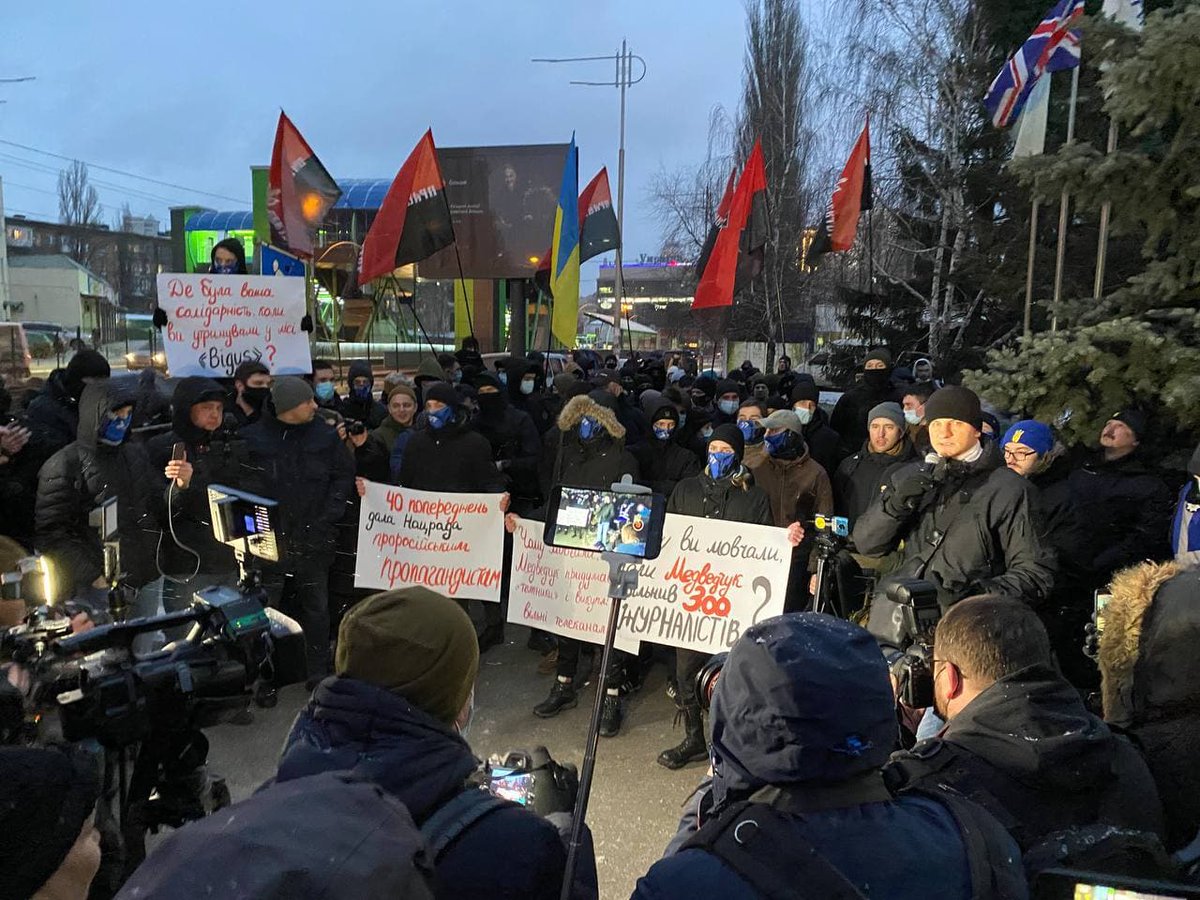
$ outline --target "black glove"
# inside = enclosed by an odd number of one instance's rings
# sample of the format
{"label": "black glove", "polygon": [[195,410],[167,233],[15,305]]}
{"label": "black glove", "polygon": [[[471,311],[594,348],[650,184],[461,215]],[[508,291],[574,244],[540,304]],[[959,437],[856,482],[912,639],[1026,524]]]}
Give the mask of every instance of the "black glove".
{"label": "black glove", "polygon": [[155,306],[152,318],[152,323],[156,329],[160,329],[168,323],[168,317],[165,311],[160,307]]}
{"label": "black glove", "polygon": [[883,499],[885,513],[898,518],[915,511],[922,498],[935,486],[933,471],[926,466],[922,466],[888,492]]}
{"label": "black glove", "polygon": [[300,325],[301,330],[305,332],[312,333],[314,330],[313,320],[311,316],[306,314],[302,317]]}

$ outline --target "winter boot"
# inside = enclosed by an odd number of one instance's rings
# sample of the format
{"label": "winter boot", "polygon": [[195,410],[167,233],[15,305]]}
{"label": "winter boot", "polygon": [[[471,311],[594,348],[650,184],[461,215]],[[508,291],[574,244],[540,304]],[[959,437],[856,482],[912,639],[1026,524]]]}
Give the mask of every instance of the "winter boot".
{"label": "winter boot", "polygon": [[599,731],[600,736],[611,737],[618,734],[623,720],[623,710],[619,690],[615,689],[607,689],[603,701]]}
{"label": "winter boot", "polygon": [[547,699],[534,708],[534,714],[541,718],[552,718],[565,709],[571,709],[577,707],[578,699],[572,680],[559,676],[556,680]]}
{"label": "winter boot", "polygon": [[681,708],[678,712],[683,718],[685,729],[684,740],[677,746],[664,751],[656,758],[659,764],[671,770],[677,770],[690,763],[706,760],[709,754],[705,739],[702,714],[700,707],[696,705],[690,705]]}

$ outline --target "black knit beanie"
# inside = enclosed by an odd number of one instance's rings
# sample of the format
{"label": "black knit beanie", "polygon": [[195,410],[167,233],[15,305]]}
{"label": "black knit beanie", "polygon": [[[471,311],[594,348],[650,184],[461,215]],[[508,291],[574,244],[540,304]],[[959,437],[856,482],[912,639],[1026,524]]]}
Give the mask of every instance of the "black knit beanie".
{"label": "black knit beanie", "polygon": [[959,386],[946,386],[935,392],[925,404],[925,420],[931,423],[938,419],[952,419],[964,422],[978,430],[982,430],[982,412],[979,398],[972,390]]}
{"label": "black knit beanie", "polygon": [[722,441],[728,444],[733,448],[737,461],[741,462],[743,458],[745,442],[741,431],[735,424],[727,423],[716,427],[708,440],[709,445],[714,441]]}

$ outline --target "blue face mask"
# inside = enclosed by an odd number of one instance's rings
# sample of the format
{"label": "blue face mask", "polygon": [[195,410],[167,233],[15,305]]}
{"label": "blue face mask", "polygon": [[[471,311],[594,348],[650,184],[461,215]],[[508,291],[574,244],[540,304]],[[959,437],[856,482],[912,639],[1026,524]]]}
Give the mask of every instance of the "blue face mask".
{"label": "blue face mask", "polygon": [[100,432],[99,441],[104,444],[112,446],[118,446],[123,442],[131,422],[132,414],[122,417],[116,417],[111,413]]}
{"label": "blue face mask", "polygon": [[738,427],[747,443],[754,444],[760,443],[762,440],[763,429],[748,419],[738,422]]}
{"label": "blue face mask", "polygon": [[452,419],[454,415],[454,409],[448,406],[434,412],[426,412],[427,421],[432,429],[439,430],[446,426]]}
{"label": "blue face mask", "polygon": [[795,407],[794,411],[803,426],[811,423],[814,414],[813,411],[803,407]]}
{"label": "blue face mask", "polygon": [[497,373],[497,377],[501,385],[507,385],[507,373],[503,370],[499,370]]}
{"label": "blue face mask", "polygon": [[789,433],[787,430],[776,434],[769,434],[764,437],[767,453],[773,457],[785,449],[788,443]]}
{"label": "blue face mask", "polygon": [[359,387],[357,386],[352,388],[353,396],[359,399],[369,399],[372,395],[371,384]]}
{"label": "blue face mask", "polygon": [[669,427],[665,428],[655,427],[654,432],[655,437],[659,440],[665,441],[671,439],[675,428]]}
{"label": "blue face mask", "polygon": [[520,387],[521,394],[526,395],[531,395],[534,391],[536,383],[532,378],[528,380],[522,380]]}
{"label": "blue face mask", "polygon": [[912,426],[916,426],[920,424],[921,420],[921,416],[916,410],[905,410],[904,415],[906,423]]}
{"label": "blue face mask", "polygon": [[735,462],[736,454],[732,452],[710,452],[708,455],[708,461],[707,470],[711,478],[715,480],[722,478],[727,474]]}
{"label": "blue face mask", "polygon": [[325,401],[333,399],[335,395],[335,388],[333,382],[322,382],[314,385],[314,393],[318,400]]}
{"label": "blue face mask", "polygon": [[589,416],[584,416],[580,422],[579,429],[580,437],[585,441],[590,440],[597,435],[600,429],[599,421]]}
{"label": "blue face mask", "polygon": [[732,415],[736,413],[739,405],[738,401],[734,400],[720,400],[718,403],[718,409],[723,413],[727,415]]}
{"label": "blue face mask", "polygon": [[211,272],[217,274],[235,274],[237,266],[236,262],[232,263],[218,263],[214,262],[211,267]]}

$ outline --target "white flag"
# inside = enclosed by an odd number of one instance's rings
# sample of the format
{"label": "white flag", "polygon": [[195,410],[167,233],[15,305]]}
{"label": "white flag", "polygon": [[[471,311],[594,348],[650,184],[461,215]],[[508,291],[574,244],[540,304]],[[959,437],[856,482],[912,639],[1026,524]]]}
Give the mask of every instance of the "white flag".
{"label": "white flag", "polygon": [[1103,0],[1103,13],[1117,22],[1130,28],[1138,31],[1142,30],[1144,12],[1142,0]]}
{"label": "white flag", "polygon": [[1012,155],[1013,159],[1044,154],[1047,127],[1051,74],[1047,72],[1036,80],[1019,118],[1015,143]]}

